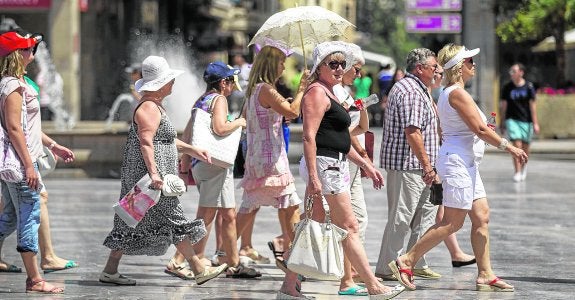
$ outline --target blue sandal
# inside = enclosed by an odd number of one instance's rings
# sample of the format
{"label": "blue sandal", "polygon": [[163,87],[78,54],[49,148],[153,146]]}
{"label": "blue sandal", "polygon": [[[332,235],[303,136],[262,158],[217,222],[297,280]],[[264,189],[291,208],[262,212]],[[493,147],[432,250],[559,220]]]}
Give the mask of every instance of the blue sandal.
{"label": "blue sandal", "polygon": [[356,286],[351,287],[344,290],[342,290],[338,291],[338,295],[357,296],[368,296],[368,292],[367,288],[356,285]]}

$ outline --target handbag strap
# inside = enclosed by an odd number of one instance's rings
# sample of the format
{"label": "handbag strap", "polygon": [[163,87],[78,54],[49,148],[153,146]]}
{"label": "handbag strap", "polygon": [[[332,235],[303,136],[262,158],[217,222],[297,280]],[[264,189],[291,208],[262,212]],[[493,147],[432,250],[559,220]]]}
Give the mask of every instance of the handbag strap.
{"label": "handbag strap", "polygon": [[[313,217],[312,216],[314,197],[313,195],[308,195],[306,199],[306,211],[305,215],[306,219],[310,219]],[[322,194],[321,197],[322,203],[325,213],[325,223],[330,224],[331,224],[330,208],[324,196]]]}

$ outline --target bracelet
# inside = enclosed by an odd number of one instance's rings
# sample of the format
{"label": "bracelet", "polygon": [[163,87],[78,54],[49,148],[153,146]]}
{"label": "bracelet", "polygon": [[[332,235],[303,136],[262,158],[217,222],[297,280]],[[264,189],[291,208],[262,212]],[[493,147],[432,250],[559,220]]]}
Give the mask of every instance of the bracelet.
{"label": "bracelet", "polygon": [[55,146],[57,144],[54,140],[47,148],[50,150],[52,150]]}
{"label": "bracelet", "polygon": [[425,177],[433,172],[437,173],[436,169],[434,167],[432,170],[426,173],[425,174],[424,172],[422,177]]}
{"label": "bracelet", "polygon": [[497,148],[500,150],[505,151],[507,149],[509,142],[507,139],[503,138],[502,137],[501,142]]}

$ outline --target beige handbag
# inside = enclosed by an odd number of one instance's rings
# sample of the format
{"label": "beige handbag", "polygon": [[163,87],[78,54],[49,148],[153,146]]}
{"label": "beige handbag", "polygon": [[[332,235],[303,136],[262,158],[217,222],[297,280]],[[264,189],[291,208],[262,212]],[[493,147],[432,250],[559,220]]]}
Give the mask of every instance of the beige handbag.
{"label": "beige handbag", "polygon": [[209,113],[199,108],[194,108],[192,111],[192,115],[193,121],[192,130],[191,145],[203,148],[207,150],[211,157],[212,163],[223,168],[228,168],[234,165],[234,162],[236,157],[241,136],[242,128],[239,127],[227,136],[219,136],[214,133],[212,127],[212,115]]}
{"label": "beige handbag", "polygon": [[308,196],[306,199],[306,217],[297,224],[295,230],[295,237],[290,250],[290,254],[287,264],[288,269],[304,276],[321,280],[338,280],[342,278],[344,273],[344,257],[343,248],[341,243],[347,236],[347,231],[338,227],[331,223],[329,207],[324,197],[321,197],[325,212],[325,223],[318,222],[311,219],[313,201],[313,197]]}

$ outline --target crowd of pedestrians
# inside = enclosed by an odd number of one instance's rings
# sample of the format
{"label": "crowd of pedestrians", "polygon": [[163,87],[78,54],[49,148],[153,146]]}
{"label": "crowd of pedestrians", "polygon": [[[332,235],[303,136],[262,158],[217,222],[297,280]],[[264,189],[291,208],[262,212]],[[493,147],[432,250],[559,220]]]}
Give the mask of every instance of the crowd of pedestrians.
{"label": "crowd of pedestrians", "polygon": [[[477,291],[513,291],[513,286],[499,279],[492,270],[489,254],[489,206],[478,169],[486,143],[512,154],[520,181],[524,179],[530,138],[538,129],[532,89],[522,77],[524,68],[518,63],[509,70],[514,83],[504,93],[511,142],[496,133],[464,87],[475,74],[474,57],[480,49],[469,50],[460,45],[448,44],[437,55],[429,49],[419,48],[408,52],[405,77],[386,70],[385,106],[380,166],[386,170],[388,215],[376,269],[372,271],[363,245],[368,218],[361,179],[362,170],[376,190],[384,186],[384,178],[368,155],[364,134],[369,128],[368,112],[361,102],[368,94],[364,88],[354,98],[352,88],[365,73],[362,68],[365,63],[360,46],[343,42],[326,42],[318,44],[313,51],[311,71],[303,71],[292,99],[281,95],[278,83],[291,50],[271,40],[259,46],[252,65],[247,67],[244,57],[236,57],[238,69],[220,61],[210,62],[204,71],[205,91],[194,103],[193,107],[210,113],[212,134],[223,137],[242,127],[246,132],[244,174],[239,186],[243,190],[241,206],[236,207],[233,165],[226,168],[213,164],[207,149],[189,144],[194,123],[192,115],[180,140],[162,104],[182,71],[171,68],[163,57],[149,56],[141,63],[141,76],[132,87],[139,102],[134,109],[122,164],[120,198],[124,197],[142,177],[150,176],[150,188],[159,190],[166,186],[168,174],[194,180],[200,199],[195,220],[189,219],[177,196],[161,195],[134,228],[116,214],[113,219],[113,227],[103,243],[111,251],[98,280],[104,284],[136,285],[136,281],[121,274],[119,268],[122,255],[164,255],[172,244],[178,250],[165,268],[166,273],[201,285],[223,273],[229,278],[256,278],[262,276],[255,265],[250,265],[239,256],[250,256],[252,263],[262,263],[265,259],[253,248],[251,238],[257,213],[263,205],[277,208],[281,232],[268,242],[276,264],[286,274],[276,299],[310,299],[300,291],[304,277],[290,270],[287,265],[294,236],[294,225],[300,221],[301,196],[328,202],[332,223],[348,232],[342,243],[344,254],[344,274],[340,281],[338,295],[368,296],[372,299],[391,299],[407,289],[415,290],[414,276],[430,279],[440,278],[424,255],[443,240],[449,247],[453,268],[478,263]],[[65,289],[46,282],[40,274],[36,259],[39,249],[42,254],[41,268],[46,273],[79,267],[75,261],[59,259],[53,252],[49,235],[47,194],[37,166],[44,146],[66,162],[74,161],[74,153],[42,132],[37,91],[25,80],[26,67],[33,61],[35,48],[41,40],[41,36],[12,31],[0,34],[0,100],[2,128],[22,167],[23,179],[15,182],[2,178],[2,214],[0,218],[0,251],[3,240],[14,231],[18,231],[17,251],[21,254],[27,276],[26,291],[53,294],[63,293]],[[306,191],[297,191],[287,156],[284,120],[303,118],[303,149],[299,175],[306,183]],[[474,256],[466,254],[460,249],[455,236],[468,214],[471,220],[471,241]],[[214,259],[207,257],[205,249],[212,224],[216,224],[217,253]],[[430,185],[439,182],[443,184],[443,204],[438,207],[430,202]],[[227,98],[237,94],[239,90],[245,102],[236,116],[230,111]],[[325,213],[322,205],[313,205],[312,219],[322,221]],[[0,272],[21,272],[20,268],[0,260]],[[444,86],[437,103],[432,98],[431,89],[439,87],[442,77]],[[401,285],[385,286],[381,280],[398,281]],[[519,95],[523,99],[519,107],[514,102]]]}

